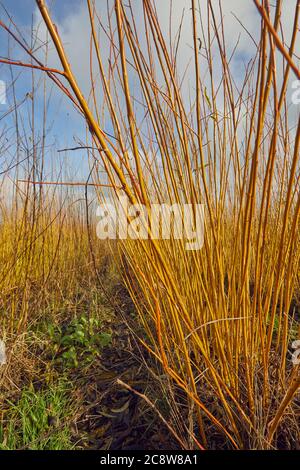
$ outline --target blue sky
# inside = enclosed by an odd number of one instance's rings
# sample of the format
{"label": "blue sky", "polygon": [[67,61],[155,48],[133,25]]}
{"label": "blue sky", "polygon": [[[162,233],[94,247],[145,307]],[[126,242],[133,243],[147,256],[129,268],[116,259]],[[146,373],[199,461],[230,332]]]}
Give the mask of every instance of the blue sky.
{"label": "blue sky", "polygon": [[[59,170],[62,163],[68,168],[70,179],[84,179],[89,171],[88,163],[85,152],[76,152],[76,156],[72,154],[57,154],[56,149],[76,146],[74,138],[85,139],[85,127],[83,121],[73,109],[71,104],[53,85],[51,81],[46,79],[47,93],[50,97],[47,115],[47,137],[46,170],[45,179],[53,177],[55,169]],[[1,117],[6,114],[13,104],[13,98],[11,86],[12,74],[15,81],[16,102],[21,105],[18,108],[20,117],[24,122],[24,134],[30,134],[29,125],[32,103],[30,98],[26,99],[26,95],[32,91],[32,78],[30,70],[17,67],[10,67],[6,65],[0,65],[0,80],[6,81],[7,91],[7,105],[0,105],[0,122],[2,132],[6,132],[6,140],[14,140],[12,114],[3,119]],[[30,41],[31,23],[36,24],[36,6],[34,0],[4,0],[2,3],[26,39]],[[37,139],[37,145],[42,132],[42,119],[44,107],[42,97],[44,72],[34,71],[36,91],[35,116]],[[28,63],[28,59],[19,46],[15,45],[11,39],[10,44],[11,50],[8,54],[7,34],[0,31],[0,53],[2,57],[10,56],[15,59],[21,59]],[[53,14],[57,22],[64,21],[70,8],[74,11],[74,6],[82,4],[82,0],[65,0],[53,2]],[[14,147],[9,145],[8,151],[5,156],[1,155],[0,160],[0,168],[3,172],[9,166],[13,159]],[[9,20],[5,11],[0,9],[0,19],[8,25]],[[22,164],[19,169],[22,176]]]}
{"label": "blue sky", "polygon": [[[2,5],[6,8],[13,18],[19,24],[26,25],[30,25],[33,11],[35,10],[36,6],[35,0],[2,0]],[[82,4],[82,0],[50,0],[48,3],[52,10],[58,20],[61,20],[67,16],[70,8],[74,9],[75,8]]]}
{"label": "blue sky", "polygon": [[[89,54],[87,53],[90,33],[85,0],[48,0],[48,4],[63,41],[75,74],[85,94],[89,92],[89,78],[88,74]],[[47,95],[51,96],[47,113],[47,136],[49,148],[47,156],[48,175],[56,165],[57,149],[74,146],[77,138],[85,142],[85,125],[68,100],[47,80]],[[229,54],[233,49],[239,39],[238,52],[232,61],[232,68],[237,84],[243,76],[245,65],[253,54],[253,45],[246,32],[231,13],[235,13],[252,35],[256,37],[259,31],[259,16],[251,0],[222,0],[226,39]],[[0,105],[0,130],[6,129],[8,139],[13,139],[11,116],[1,119],[12,104],[13,98],[10,86],[12,71],[15,82],[16,101],[20,104],[19,111],[24,121],[24,134],[29,131],[28,117],[31,112],[32,101],[25,95],[31,92],[31,71],[15,67],[10,68],[5,65],[0,65],[0,80],[5,80],[7,84],[7,105]],[[45,38],[45,30],[41,25],[34,0],[1,0],[26,39],[30,42],[30,31],[32,20],[35,31],[40,24],[37,35],[40,39],[34,44],[38,46]],[[178,69],[183,70],[191,54],[191,28],[189,12],[190,0],[173,0],[172,27],[176,33],[183,9],[186,9],[182,32],[181,45],[178,56]],[[89,170],[85,151],[59,154],[70,170],[70,176],[77,180],[85,178]],[[41,134],[42,129],[43,99],[43,72],[34,72],[36,86],[40,80],[40,85],[36,92],[35,118],[37,125],[37,133]],[[8,53],[8,44],[6,35],[0,30],[0,55],[5,58],[9,55],[15,59],[27,60],[20,48],[10,41],[10,53]],[[156,3],[162,28],[167,34],[169,26],[169,0],[159,0]],[[297,0],[283,0],[283,21],[287,40],[292,26],[289,14]],[[96,4],[105,22],[106,8],[106,0],[96,0]],[[59,66],[55,52],[51,50],[49,60],[50,66]],[[136,17],[139,19],[141,0],[133,0]],[[0,168],[11,161],[9,152],[7,157],[0,156]],[[0,8],[0,17],[6,24],[10,23],[4,10]],[[185,85],[187,97],[190,83],[194,77],[188,75]],[[106,122],[102,125],[106,131],[111,132],[110,122]],[[205,11],[203,17],[205,29]],[[13,154],[13,146],[9,149]],[[134,82],[131,87],[134,91]],[[101,102],[101,89],[99,95]],[[109,0],[111,7],[113,2]],[[212,3],[218,4],[217,0]]]}

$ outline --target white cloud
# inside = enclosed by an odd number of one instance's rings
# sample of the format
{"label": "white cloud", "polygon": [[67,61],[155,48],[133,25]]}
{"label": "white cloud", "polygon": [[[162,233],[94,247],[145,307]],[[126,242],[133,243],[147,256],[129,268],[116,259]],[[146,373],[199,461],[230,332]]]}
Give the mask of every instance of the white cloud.
{"label": "white cloud", "polygon": [[[86,1],[74,2],[74,7],[64,19],[56,22],[57,27],[69,58],[70,63],[80,84],[87,94],[90,88],[90,54],[89,50],[90,42],[90,28]],[[260,17],[252,0],[228,0],[221,2],[222,8],[227,54],[230,55],[238,40],[239,41],[235,61],[238,66],[236,71],[236,75],[244,73],[239,64],[254,54],[255,48],[246,30],[257,40],[260,33]],[[178,56],[178,70],[183,70],[192,54],[192,41],[191,0],[157,0],[155,4],[162,29],[167,37],[169,30],[170,6],[172,4],[172,26],[173,36],[177,32],[183,11],[185,12],[181,36],[181,43]],[[289,43],[292,27],[291,12],[295,10],[296,0],[283,0],[282,18],[283,30]],[[140,38],[140,46],[146,45],[143,31],[144,25],[142,19],[142,1],[133,1],[132,5],[137,28]],[[106,3],[102,0],[96,0],[96,9],[105,26],[107,26],[107,18]],[[101,31],[101,44],[100,48],[104,58],[105,63],[108,58],[108,40]],[[207,29],[207,2],[200,0],[200,10],[204,28]],[[220,24],[219,0],[212,0],[217,24]],[[55,53],[52,48],[49,58],[51,66],[60,66]],[[43,22],[39,27],[38,34],[41,40],[45,40],[46,34]],[[114,1],[108,0],[109,8],[113,9]],[[36,10],[36,26],[39,22],[40,16]],[[244,26],[244,29],[235,17],[236,16]],[[203,36],[199,27],[199,37]]]}
{"label": "white cloud", "polygon": [[[255,46],[250,35],[258,42],[260,34],[260,16],[252,0],[221,0],[224,27],[226,52],[228,58],[237,44],[236,50],[230,66],[235,82],[239,85],[244,80],[245,66],[255,53]],[[60,21],[54,19],[76,77],[85,95],[89,95],[90,87],[90,26],[86,1],[76,2],[76,7]],[[172,5],[172,32],[175,37],[184,10],[184,16],[177,62],[177,70],[182,74],[189,62],[191,64],[184,83],[183,94],[188,99],[189,92],[194,89],[194,67],[192,59],[193,53],[192,46],[193,42],[192,33],[191,0],[155,0],[159,20],[166,39],[168,39],[170,14],[170,5]],[[295,10],[296,0],[283,0],[282,17],[282,26],[288,45],[290,40],[293,25],[291,12]],[[134,0],[132,6],[141,48],[146,51],[142,5],[142,1]],[[213,66],[217,86],[222,77],[222,67],[220,57],[216,46],[213,50]],[[100,39],[100,47],[104,62],[106,66],[109,56],[109,45],[105,34],[101,30]],[[102,0],[96,0],[96,8],[101,20],[107,27],[107,17],[106,2]],[[199,0],[200,10],[205,35],[206,34],[208,21],[206,0]],[[49,57],[49,65],[59,67],[58,57],[52,47]],[[212,0],[217,25],[221,20],[219,8],[219,0]],[[41,22],[38,33],[41,40],[45,40],[46,35],[45,26]],[[96,90],[100,105],[102,101],[102,85],[98,82]],[[131,72],[129,69],[129,77],[131,81],[131,89],[133,93],[138,94],[138,87],[135,87]],[[207,68],[207,62],[201,58],[201,71],[204,75]],[[114,0],[108,0],[109,8],[113,10]],[[199,36],[204,44],[201,28],[198,24]],[[278,78],[279,84],[281,77],[281,67],[278,67]],[[281,58],[280,53],[276,52],[279,65]],[[112,10],[112,24],[115,25],[114,14]],[[297,110],[291,110],[297,119]],[[36,25],[40,14],[36,12]],[[298,40],[297,53],[299,54],[300,45]],[[275,8],[273,5],[271,10],[274,15]],[[96,69],[95,54],[93,60]],[[122,92],[118,98],[122,99]],[[162,73],[158,73],[159,78]]]}

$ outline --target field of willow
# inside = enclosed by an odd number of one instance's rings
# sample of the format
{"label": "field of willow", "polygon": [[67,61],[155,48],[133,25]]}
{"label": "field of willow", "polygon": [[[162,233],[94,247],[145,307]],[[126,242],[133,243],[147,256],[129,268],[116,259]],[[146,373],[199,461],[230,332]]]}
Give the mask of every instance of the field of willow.
{"label": "field of willow", "polygon": [[[14,0],[3,3],[0,13],[0,361],[0,450],[276,450],[300,450],[300,28],[300,0],[250,0],[228,2],[215,0],[78,0],[74,1]],[[173,234],[164,240],[154,236],[151,224],[147,227],[147,237],[99,237],[97,207],[108,200],[117,205],[120,196],[148,211],[152,204],[204,207],[203,246],[187,250],[186,240]]]}

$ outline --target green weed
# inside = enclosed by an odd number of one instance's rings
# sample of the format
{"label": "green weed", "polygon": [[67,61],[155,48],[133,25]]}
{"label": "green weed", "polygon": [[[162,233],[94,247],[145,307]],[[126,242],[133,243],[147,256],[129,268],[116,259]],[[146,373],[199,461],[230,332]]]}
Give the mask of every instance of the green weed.
{"label": "green weed", "polygon": [[10,407],[0,425],[0,450],[6,450],[28,449],[35,450],[67,450],[72,449],[74,445],[71,440],[71,434],[69,421],[74,412],[68,388],[68,382],[60,380],[59,384],[53,385],[46,390],[35,392],[33,387],[23,390],[20,399],[16,404],[9,402]]}
{"label": "green weed", "polygon": [[83,315],[78,318],[74,318],[69,324],[64,326],[51,324],[47,324],[47,331],[52,344],[53,351],[55,352],[56,361],[68,367],[78,367],[79,363],[84,365],[92,363],[95,358],[98,357],[103,347],[107,346],[111,340],[111,334],[106,332],[100,332],[101,321],[93,317],[89,318]]}

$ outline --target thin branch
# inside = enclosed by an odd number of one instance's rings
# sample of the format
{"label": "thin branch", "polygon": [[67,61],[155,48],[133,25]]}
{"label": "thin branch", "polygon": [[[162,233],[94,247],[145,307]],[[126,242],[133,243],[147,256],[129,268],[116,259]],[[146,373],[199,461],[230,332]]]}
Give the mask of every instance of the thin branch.
{"label": "thin branch", "polygon": [[10,59],[4,58],[0,58],[0,63],[17,66],[25,67],[33,69],[37,69],[43,71],[59,74],[65,76],[65,72],[57,69],[51,68],[45,66],[39,65],[30,64],[19,61],[17,61]]}
{"label": "thin branch", "polygon": [[[263,7],[258,1],[259,0],[253,0],[258,10],[269,30],[269,31],[273,37],[275,43],[277,47],[282,54],[285,58],[292,69],[300,81],[300,69],[296,66],[288,52],[285,48],[280,39],[276,31],[270,21]],[[300,5],[300,4],[299,0],[298,0],[297,7],[298,9]]]}
{"label": "thin branch", "polygon": [[104,187],[108,187],[116,189],[121,189],[123,188],[119,187],[109,184],[87,183],[85,182],[65,182],[45,181],[36,181],[19,179],[18,178],[17,183],[24,183],[36,185],[56,185],[77,186],[83,186]]}

